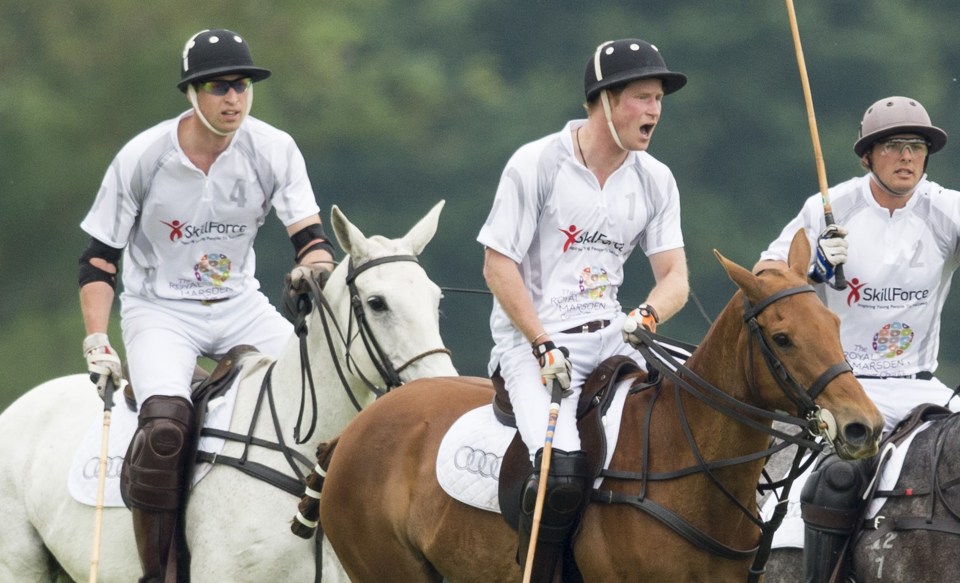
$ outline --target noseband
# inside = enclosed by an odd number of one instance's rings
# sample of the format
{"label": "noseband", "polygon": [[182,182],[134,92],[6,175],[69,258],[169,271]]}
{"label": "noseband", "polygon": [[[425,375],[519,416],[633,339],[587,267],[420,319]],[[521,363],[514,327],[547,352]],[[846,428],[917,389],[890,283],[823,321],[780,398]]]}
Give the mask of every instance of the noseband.
{"label": "noseband", "polygon": [[[355,281],[360,274],[373,267],[387,263],[407,261],[419,264],[418,258],[414,255],[393,255],[370,260],[356,267],[351,257],[348,266],[346,281],[350,294],[350,299],[354,317],[357,323],[360,336],[379,374],[386,384],[386,388],[380,389],[366,379],[358,369],[354,371],[370,388],[373,392],[380,396],[386,392],[403,384],[399,374],[414,363],[428,356],[435,354],[452,354],[446,347],[434,348],[423,352],[412,357],[398,367],[394,367],[386,354],[378,343],[364,311],[364,302],[359,296]],[[359,411],[361,407],[355,400],[355,405]],[[352,359],[348,358],[348,365],[352,366]],[[349,356],[349,342],[347,352]]]}
{"label": "noseband", "polygon": [[[807,420],[811,433],[822,435],[833,442],[836,437],[836,423],[832,415],[815,404],[814,401],[834,378],[846,372],[852,372],[851,366],[845,361],[831,366],[825,371],[806,389],[792,376],[770,347],[763,335],[757,316],[766,308],[780,299],[801,293],[815,293],[814,288],[808,284],[776,292],[753,307],[744,295],[744,319],[753,340],[757,342],[769,371],[785,394],[798,407],[798,416]],[[753,351],[749,350],[751,378],[750,390],[756,395],[756,389],[753,384],[754,374]]]}
{"label": "noseband", "polygon": [[[749,580],[762,573],[774,534],[788,506],[780,503],[770,521],[765,522],[732,494],[715,474],[718,469],[765,459],[792,444],[797,446],[797,453],[788,476],[768,489],[782,485],[781,500],[786,500],[793,481],[817,456],[802,457],[807,450],[821,451],[824,446],[810,436],[821,435],[832,441],[836,435],[836,422],[828,411],[819,408],[813,401],[835,377],[852,369],[846,362],[831,366],[806,389],[790,374],[764,338],[757,316],[773,303],[796,294],[815,291],[809,284],[777,291],[754,306],[745,298],[743,320],[749,332],[749,390],[759,406],[758,390],[754,384],[753,341],[757,342],[769,370],[787,397],[798,407],[801,418],[765,409],[739,400],[711,384],[688,368],[659,343],[656,336],[641,327],[633,333],[639,341],[636,347],[646,361],[651,374],[658,373],[673,381],[680,423],[696,464],[667,472],[652,472],[648,469],[650,420],[661,386],[658,379],[635,386],[631,392],[655,388],[647,406],[642,443],[642,468],[640,472],[606,469],[601,472],[602,477],[640,481],[640,494],[596,489],[590,497],[594,502],[630,504],[660,521],[692,544],[720,557],[737,560],[754,559]],[[647,497],[647,482],[673,480],[695,473],[703,473],[749,520],[761,529],[761,541],[756,547],[743,549],[733,548],[712,537],[672,510]],[[723,415],[782,441],[778,446],[773,443],[766,449],[727,459],[705,460],[694,437],[680,397],[681,390],[705,403]],[[760,418],[804,428],[802,433],[794,435],[761,423]]]}
{"label": "noseband", "polygon": [[[365,313],[355,282],[359,275],[373,267],[387,263],[402,261],[419,262],[415,255],[395,255],[373,259],[357,266],[350,260],[346,279],[352,309],[346,332],[341,329],[334,312],[319,282],[310,279],[304,280],[309,290],[293,299],[294,328],[299,340],[300,347],[302,391],[299,418],[294,431],[297,443],[305,443],[313,434],[316,424],[318,406],[315,386],[309,364],[309,354],[306,338],[308,332],[305,318],[312,312],[315,303],[331,358],[342,386],[351,402],[359,412],[362,408],[347,379],[337,354],[332,330],[336,330],[337,335],[344,347],[344,357],[350,370],[378,397],[403,384],[400,373],[419,360],[435,354],[452,354],[446,347],[434,348],[414,356],[396,368],[376,339]],[[380,387],[366,377],[355,363],[351,354],[352,342],[359,334],[373,363],[386,386]],[[308,385],[312,408],[312,420],[306,435],[301,438],[301,425],[304,420]],[[353,333],[354,319],[357,323],[357,333]]]}

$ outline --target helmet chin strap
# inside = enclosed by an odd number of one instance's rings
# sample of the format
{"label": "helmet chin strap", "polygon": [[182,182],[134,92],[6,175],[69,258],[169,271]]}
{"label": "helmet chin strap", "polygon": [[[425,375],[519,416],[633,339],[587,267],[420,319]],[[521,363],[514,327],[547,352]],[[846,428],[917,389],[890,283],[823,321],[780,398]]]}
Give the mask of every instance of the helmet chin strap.
{"label": "helmet chin strap", "polygon": [[[608,127],[615,142],[621,150],[626,150],[621,141],[613,123],[611,108],[609,101],[608,91],[602,88],[600,95]],[[598,46],[594,55],[594,70],[597,81],[604,80],[601,64],[601,52],[607,46],[613,43],[613,41],[608,41]]]}
{"label": "helmet chin strap", "polygon": [[621,141],[615,128],[612,118],[612,114],[607,89],[602,89],[600,95],[608,127],[615,142],[620,149],[626,151],[626,150]]}
{"label": "helmet chin strap", "polygon": [[911,195],[914,191],[916,187],[912,188],[905,192],[900,192],[896,191],[891,188],[881,180],[877,174],[871,169],[870,174],[873,181],[886,193],[896,197],[905,197]]}
{"label": "helmet chin strap", "polygon": [[912,195],[915,191],[917,186],[926,176],[925,170],[929,161],[929,155],[924,162],[924,173],[921,178],[914,187],[904,192],[899,192],[894,190],[884,183],[874,171],[872,167],[872,161],[870,154],[866,154],[866,165],[872,179],[883,191],[895,197],[904,197]]}
{"label": "helmet chin strap", "polygon": [[[228,137],[233,135],[236,130],[229,132],[224,132],[214,128],[210,122],[206,118],[201,111],[198,102],[197,93],[194,85],[191,83],[187,88],[187,95],[195,113],[198,118],[208,130],[217,135],[223,137]],[[244,117],[248,115],[252,108],[253,96],[253,85],[251,84],[246,90],[247,96]]]}

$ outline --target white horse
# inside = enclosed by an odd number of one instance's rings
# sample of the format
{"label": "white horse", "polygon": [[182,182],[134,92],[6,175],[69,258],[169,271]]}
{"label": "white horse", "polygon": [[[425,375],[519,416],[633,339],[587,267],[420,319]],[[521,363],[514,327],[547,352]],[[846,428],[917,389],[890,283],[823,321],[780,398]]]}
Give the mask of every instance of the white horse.
{"label": "white horse", "polygon": [[[230,431],[247,434],[266,372],[273,362],[272,389],[281,440],[289,447],[312,461],[317,443],[335,436],[357,412],[337,373],[337,363],[360,405],[370,404],[376,396],[369,383],[386,384],[367,341],[361,341],[350,297],[357,298],[387,370],[396,370],[403,382],[422,377],[458,374],[439,334],[439,289],[415,260],[435,233],[442,205],[441,201],[402,238],[392,240],[377,236],[366,238],[334,205],[330,221],[341,247],[349,254],[332,274],[323,292],[332,310],[332,351],[321,328],[323,315],[315,297],[308,320],[307,350],[318,403],[316,430],[308,443],[295,444],[294,429],[302,417],[312,418],[308,387],[306,414],[301,414],[301,363],[299,338],[293,337],[277,361],[256,353],[240,358],[241,371]],[[50,380],[25,393],[0,416],[0,582],[9,583],[44,581],[88,581],[96,508],[76,502],[67,491],[67,475],[74,452],[85,434],[102,419],[103,404],[85,373]],[[299,497],[217,463],[191,491],[186,512],[186,534],[192,558],[192,583],[235,581],[314,581],[316,545],[290,534],[289,522]],[[103,509],[98,582],[130,583],[141,575],[129,510],[121,506]],[[291,466],[281,453],[255,446],[249,449],[247,459],[292,476]],[[264,441],[279,441],[265,397],[253,434]],[[227,441],[221,456],[243,456],[243,444]],[[344,343],[339,331],[350,338]]]}

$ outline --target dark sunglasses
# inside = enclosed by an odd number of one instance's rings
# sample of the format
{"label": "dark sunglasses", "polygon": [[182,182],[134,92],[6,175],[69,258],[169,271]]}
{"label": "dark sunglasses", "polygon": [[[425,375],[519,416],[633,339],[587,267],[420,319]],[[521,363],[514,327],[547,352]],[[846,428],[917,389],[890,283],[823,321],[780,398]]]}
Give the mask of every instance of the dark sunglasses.
{"label": "dark sunglasses", "polygon": [[225,96],[231,88],[238,94],[244,93],[248,87],[252,85],[252,81],[248,76],[234,80],[214,80],[198,83],[198,87],[202,90],[216,96]]}

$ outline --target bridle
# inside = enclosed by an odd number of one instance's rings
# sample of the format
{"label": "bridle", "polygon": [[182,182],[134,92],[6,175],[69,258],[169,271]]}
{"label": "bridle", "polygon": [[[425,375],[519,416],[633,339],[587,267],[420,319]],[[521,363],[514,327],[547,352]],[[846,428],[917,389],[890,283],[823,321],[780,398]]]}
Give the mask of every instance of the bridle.
{"label": "bridle", "polygon": [[[641,447],[643,459],[641,473],[604,469],[600,476],[641,482],[639,495],[594,489],[590,499],[597,502],[626,504],[642,510],[663,523],[692,544],[720,557],[735,560],[754,559],[750,577],[762,574],[772,538],[786,511],[786,504],[779,504],[773,518],[767,522],[756,516],[727,489],[715,474],[717,470],[766,458],[792,445],[797,445],[798,451],[788,477],[769,488],[783,486],[782,500],[786,500],[792,482],[817,456],[802,461],[802,454],[808,450],[821,451],[824,445],[814,437],[835,435],[836,423],[831,414],[815,404],[814,400],[834,378],[852,369],[846,361],[831,366],[806,389],[792,376],[767,343],[757,318],[767,307],[780,300],[797,294],[815,292],[809,284],[777,291],[753,306],[745,297],[743,321],[750,335],[750,395],[758,397],[754,383],[753,342],[758,344],[765,363],[785,395],[798,407],[798,417],[768,410],[743,402],[714,386],[689,369],[659,343],[655,335],[641,328],[633,332],[640,341],[637,348],[647,362],[652,374],[673,380],[681,425],[696,462],[693,466],[672,471],[654,473],[649,471],[650,420],[662,385],[658,380],[633,387],[630,392],[652,389],[656,391],[650,400],[645,416],[644,433]],[[696,473],[704,473],[744,515],[761,529],[761,541],[755,548],[734,549],[705,533],[671,510],[649,499],[646,494],[648,482],[673,480]],[[682,390],[724,415],[782,441],[779,445],[734,458],[706,461],[694,439],[680,398]],[[793,435],[761,422],[758,418],[801,427],[803,432]]]}
{"label": "bridle", "polygon": [[[394,365],[377,340],[366,313],[356,285],[357,278],[372,267],[395,262],[419,262],[415,255],[392,255],[373,259],[356,266],[350,257],[346,279],[350,298],[351,310],[346,332],[340,327],[333,310],[319,282],[312,279],[305,280],[308,290],[297,298],[294,321],[294,327],[300,343],[302,393],[299,417],[294,433],[298,444],[305,443],[312,435],[316,427],[317,417],[317,400],[316,391],[309,363],[307,316],[311,313],[315,302],[328,349],[342,387],[356,410],[360,411],[362,407],[349,382],[337,355],[333,329],[344,349],[344,357],[349,371],[358,377],[377,398],[402,385],[401,372],[422,359],[435,354],[452,354],[446,347],[432,348],[411,357],[398,366]],[[377,372],[383,380],[383,386],[379,386],[362,373],[351,352],[354,340],[359,336]],[[301,429],[307,397],[307,385],[312,407],[312,419],[306,435],[301,439]]]}
{"label": "bridle", "polygon": [[[305,443],[313,436],[318,421],[317,396],[309,361],[307,317],[311,314],[315,303],[330,354],[343,388],[358,411],[362,408],[347,379],[337,355],[335,342],[331,329],[335,330],[344,348],[344,356],[350,370],[378,397],[403,384],[400,373],[419,360],[434,354],[452,354],[446,347],[434,348],[413,356],[396,368],[380,345],[368,320],[356,284],[357,277],[373,267],[393,262],[419,262],[415,255],[393,255],[370,260],[357,266],[350,259],[346,281],[350,295],[351,310],[346,333],[340,328],[320,281],[308,277],[304,282],[308,291],[284,297],[284,310],[291,319],[298,337],[301,363],[301,399],[294,438],[297,445]],[[226,465],[287,492],[298,498],[303,494],[307,479],[301,466],[309,467],[314,463],[298,451],[286,445],[273,391],[272,375],[276,364],[274,360],[264,375],[247,434],[204,428],[201,434],[244,443],[243,454],[238,457],[210,454],[198,459],[213,464]],[[355,336],[360,336],[377,371],[385,383],[382,388],[363,376],[350,353]],[[247,458],[252,445],[279,452],[294,473],[293,477]],[[277,438],[275,442],[254,437],[254,432],[265,403]],[[301,427],[304,420],[308,388],[313,411],[307,434],[301,438]],[[321,555],[318,548],[317,559],[316,582],[321,579]],[[356,320],[357,331],[352,330]]]}
{"label": "bridle", "polygon": [[[816,405],[814,401],[834,378],[846,372],[852,372],[851,366],[845,361],[832,365],[826,370],[806,389],[794,378],[776,356],[763,335],[757,316],[767,307],[780,299],[801,293],[816,293],[812,285],[802,285],[777,292],[766,298],[753,307],[744,296],[744,319],[753,340],[758,344],[768,369],[786,396],[797,406],[798,416],[807,420],[810,431],[813,435],[821,435],[832,443],[836,438],[836,421],[832,414]],[[749,390],[756,397],[753,351],[748,350],[751,369]]]}
{"label": "bridle", "polygon": [[[419,264],[418,258],[414,255],[396,255],[372,259],[356,267],[351,257],[348,266],[346,281],[350,294],[350,298],[354,318],[358,325],[358,331],[366,349],[371,356],[378,373],[385,381],[387,385],[385,389],[380,389],[368,381],[358,369],[353,372],[364,381],[373,392],[380,396],[386,392],[403,384],[399,374],[414,363],[428,356],[435,354],[444,354],[451,355],[450,351],[444,347],[430,349],[412,357],[398,367],[394,367],[376,339],[364,311],[364,302],[359,296],[355,281],[360,274],[373,267],[387,263],[405,261]],[[352,363],[348,344],[347,355],[348,364]],[[359,404],[354,400],[354,406]]]}

